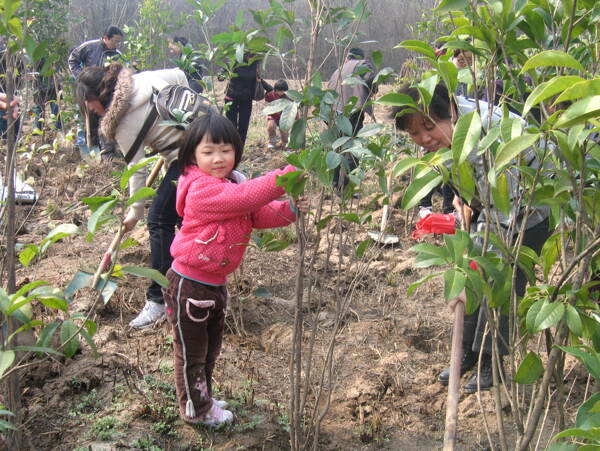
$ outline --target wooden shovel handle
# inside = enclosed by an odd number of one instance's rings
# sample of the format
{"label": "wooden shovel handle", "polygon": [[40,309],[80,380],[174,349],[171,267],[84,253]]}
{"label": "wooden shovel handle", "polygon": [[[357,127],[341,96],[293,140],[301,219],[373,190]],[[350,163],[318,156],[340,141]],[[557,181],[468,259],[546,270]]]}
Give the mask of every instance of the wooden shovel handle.
{"label": "wooden shovel handle", "polygon": [[[107,250],[104,254],[102,259],[96,271],[92,280],[92,289],[96,286],[101,274],[108,269],[112,261],[112,259],[122,239],[126,232],[125,227],[121,226],[118,232],[113,239]],[[155,180],[164,164],[164,158],[160,158],[154,165],[146,180],[145,186],[150,186]]]}

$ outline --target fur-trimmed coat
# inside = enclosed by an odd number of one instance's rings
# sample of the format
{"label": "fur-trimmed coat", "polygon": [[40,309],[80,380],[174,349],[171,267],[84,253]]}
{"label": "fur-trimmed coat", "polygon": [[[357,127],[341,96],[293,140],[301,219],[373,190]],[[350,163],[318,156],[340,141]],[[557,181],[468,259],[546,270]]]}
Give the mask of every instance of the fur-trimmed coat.
{"label": "fur-trimmed coat", "polygon": [[[101,121],[101,133],[110,141],[116,141],[124,155],[128,152],[136,139],[148,115],[153,107],[150,101],[153,93],[153,88],[159,90],[170,84],[189,86],[184,72],[179,69],[169,69],[153,71],[146,71],[135,74],[129,69],[123,69],[119,74],[113,98]],[[143,159],[145,154],[144,150],[146,146],[162,154],[166,158],[167,168],[177,157],[178,149],[172,150],[160,151],[180,141],[184,131],[171,127],[161,126],[158,119],[148,132],[129,165],[133,166]],[[130,196],[145,185],[146,171],[138,171],[131,178],[129,182]],[[133,204],[128,214],[138,219],[142,219],[144,202],[140,201]]]}

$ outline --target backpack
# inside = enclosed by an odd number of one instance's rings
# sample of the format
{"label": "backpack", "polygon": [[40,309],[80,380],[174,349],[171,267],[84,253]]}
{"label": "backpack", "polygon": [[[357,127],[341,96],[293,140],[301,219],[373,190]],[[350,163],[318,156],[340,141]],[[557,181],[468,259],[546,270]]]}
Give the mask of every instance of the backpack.
{"label": "backpack", "polygon": [[[210,112],[217,112],[216,108],[212,106],[209,100],[188,87],[179,85],[168,85],[160,90],[153,88],[153,94],[150,101],[153,106],[132,146],[126,154],[124,159],[128,165],[133,158],[148,132],[159,116],[163,121],[171,121],[168,125],[183,131],[194,119]],[[178,145],[176,144],[160,150],[163,151],[175,149]],[[183,122],[178,121],[183,116]]]}

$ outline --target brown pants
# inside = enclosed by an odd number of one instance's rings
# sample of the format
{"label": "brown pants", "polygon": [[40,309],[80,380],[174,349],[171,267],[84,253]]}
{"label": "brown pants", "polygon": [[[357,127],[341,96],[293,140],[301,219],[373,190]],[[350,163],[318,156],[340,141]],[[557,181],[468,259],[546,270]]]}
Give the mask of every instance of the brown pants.
{"label": "brown pants", "polygon": [[189,422],[200,421],[212,406],[212,375],[216,360],[220,353],[222,341],[228,293],[225,286],[209,286],[186,279],[171,270],[166,273],[170,285],[164,292],[167,319],[173,328],[174,342],[176,391],[182,418]]}

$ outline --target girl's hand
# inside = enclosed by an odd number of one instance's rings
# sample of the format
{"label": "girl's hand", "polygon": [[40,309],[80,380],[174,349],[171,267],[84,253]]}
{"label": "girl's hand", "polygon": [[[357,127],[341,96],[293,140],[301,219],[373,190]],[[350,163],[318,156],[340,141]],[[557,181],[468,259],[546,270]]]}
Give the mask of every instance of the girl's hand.
{"label": "girl's hand", "polygon": [[309,209],[310,203],[307,197],[303,195],[298,197],[298,198],[295,202],[295,206],[300,212],[304,213],[308,213]]}

